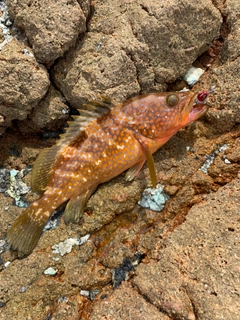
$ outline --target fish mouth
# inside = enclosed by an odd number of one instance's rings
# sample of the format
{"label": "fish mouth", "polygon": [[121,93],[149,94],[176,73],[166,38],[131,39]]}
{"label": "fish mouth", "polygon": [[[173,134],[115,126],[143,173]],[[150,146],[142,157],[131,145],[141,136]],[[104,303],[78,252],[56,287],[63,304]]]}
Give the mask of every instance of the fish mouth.
{"label": "fish mouth", "polygon": [[188,117],[188,123],[190,123],[198,119],[199,118],[207,111],[208,107],[206,104],[193,104],[193,105]]}
{"label": "fish mouth", "polygon": [[202,116],[207,110],[208,109],[208,105],[206,103],[206,99],[202,100],[204,101],[199,101],[198,97],[199,95],[200,94],[195,94],[191,99],[188,109],[189,109],[188,119],[187,120],[187,124],[188,124],[196,120]]}

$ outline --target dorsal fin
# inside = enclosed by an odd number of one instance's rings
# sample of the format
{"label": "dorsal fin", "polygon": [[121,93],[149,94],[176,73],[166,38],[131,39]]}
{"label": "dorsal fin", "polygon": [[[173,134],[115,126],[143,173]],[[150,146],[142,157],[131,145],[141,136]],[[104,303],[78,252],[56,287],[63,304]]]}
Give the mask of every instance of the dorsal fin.
{"label": "dorsal fin", "polygon": [[68,122],[69,126],[65,129],[66,131],[65,133],[60,135],[60,138],[54,146],[50,148],[43,150],[39,155],[34,164],[32,172],[32,189],[39,192],[43,192],[49,184],[51,176],[52,170],[57,159],[58,154],[60,154],[62,149],[67,146],[72,146],[76,147],[80,145],[87,137],[85,130],[88,126],[99,118],[110,113],[111,108],[116,106],[115,102],[109,98],[104,96],[99,96],[100,99],[96,100],[92,100],[88,103],[83,105],[86,109],[79,109],[80,115],[78,116],[74,116],[74,121]]}
{"label": "dorsal fin", "polygon": [[65,128],[66,132],[60,136],[60,140],[57,141],[57,145],[61,147],[68,145],[73,143],[90,124],[100,117],[109,113],[113,107],[115,107],[117,103],[113,100],[103,95],[99,95],[99,99],[95,100],[91,100],[87,103],[82,105],[86,109],[78,109],[80,116],[74,116],[74,121],[69,121],[68,123],[69,127]]}
{"label": "dorsal fin", "polygon": [[60,150],[60,146],[54,145],[53,147],[42,150],[36,160],[33,167],[31,178],[31,185],[33,190],[38,192],[42,192],[46,189],[49,184],[50,178],[55,161],[57,157],[57,155]]}

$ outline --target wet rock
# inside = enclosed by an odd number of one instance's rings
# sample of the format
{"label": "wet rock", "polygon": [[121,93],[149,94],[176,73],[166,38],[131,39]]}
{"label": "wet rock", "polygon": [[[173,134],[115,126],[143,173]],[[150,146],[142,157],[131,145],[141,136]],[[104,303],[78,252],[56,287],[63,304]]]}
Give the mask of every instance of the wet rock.
{"label": "wet rock", "polygon": [[[28,1],[30,0],[16,1],[7,1],[9,12],[13,19],[15,24],[21,29],[23,29],[31,45],[37,59],[48,66],[52,64],[54,60],[63,55],[68,49],[74,45],[79,34],[85,32],[86,26],[86,18],[77,0],[73,0],[69,1],[65,0],[50,3],[46,0],[42,1]],[[87,1],[83,1],[87,10]]]}
{"label": "wet rock", "polygon": [[[14,119],[22,120],[26,119],[32,108],[36,106],[41,99],[43,98],[47,91],[49,86],[49,80],[47,72],[45,68],[37,63],[34,57],[25,53],[26,46],[15,39],[3,46],[0,57],[0,120],[0,133],[3,133],[7,127],[9,127]],[[29,47],[28,51],[32,51]]]}
{"label": "wet rock", "polygon": [[143,255],[141,254],[136,253],[133,257],[134,258],[125,258],[120,266],[112,271],[112,277],[113,287],[116,288],[125,280],[125,281],[129,279],[129,273],[134,270],[136,266],[140,263],[143,258]]}
{"label": "wet rock", "polygon": [[149,301],[172,317],[188,319],[198,319],[211,320],[224,318],[229,319],[235,319],[240,312],[239,305],[234,303],[237,299],[240,274],[239,269],[239,262],[240,252],[237,240],[240,234],[238,209],[240,204],[240,179],[238,178],[208,197],[206,201],[192,208],[189,212],[186,221],[173,232],[162,244],[158,254],[158,261],[151,261],[137,267],[137,275],[133,281],[140,291]]}
{"label": "wet rock", "polygon": [[210,1],[202,1],[192,4],[187,1],[178,4],[174,1],[162,2],[160,6],[156,1],[145,1],[141,0],[133,2],[117,1],[108,0],[103,3],[97,3],[94,9],[94,14],[88,26],[89,31],[83,41],[78,42],[76,48],[67,54],[65,58],[58,62],[52,73],[54,81],[71,105],[77,108],[87,99],[96,95],[98,91],[121,100],[137,93],[162,89],[166,87],[164,83],[174,81],[178,76],[183,75],[193,62],[209,45],[214,38],[218,36],[221,22],[221,16]]}

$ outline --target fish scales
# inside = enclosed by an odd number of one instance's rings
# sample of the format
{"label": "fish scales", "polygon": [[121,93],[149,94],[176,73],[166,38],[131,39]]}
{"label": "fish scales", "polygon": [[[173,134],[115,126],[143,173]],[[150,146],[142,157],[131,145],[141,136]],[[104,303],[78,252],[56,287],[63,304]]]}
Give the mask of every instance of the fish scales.
{"label": "fish scales", "polygon": [[85,105],[86,110],[80,110],[80,116],[76,118],[74,122],[70,123],[66,132],[54,146],[41,152],[34,165],[32,173],[32,188],[44,194],[40,198],[32,203],[17,219],[8,231],[7,238],[13,248],[24,254],[29,254],[37,244],[44,227],[54,210],[68,200],[63,217],[66,223],[79,221],[84,211],[86,203],[99,184],[109,180],[129,169],[125,177],[129,182],[137,175],[146,160],[148,165],[151,179],[154,187],[156,186],[156,174],[152,154],[171,138],[178,130],[201,116],[206,110],[206,99],[208,93],[204,91],[197,94],[189,90],[188,92],[152,93],[129,99],[122,103],[117,104],[108,98],[102,96],[99,101],[91,101]]}

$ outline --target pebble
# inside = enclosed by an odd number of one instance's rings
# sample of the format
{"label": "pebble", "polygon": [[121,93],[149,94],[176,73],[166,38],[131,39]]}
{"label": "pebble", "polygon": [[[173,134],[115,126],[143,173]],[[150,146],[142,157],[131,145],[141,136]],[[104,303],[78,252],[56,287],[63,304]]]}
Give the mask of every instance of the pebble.
{"label": "pebble", "polygon": [[166,202],[166,201],[170,199],[170,198],[163,190],[164,188],[165,187],[159,184],[158,184],[156,188],[148,188],[143,191],[142,199],[138,202],[139,205],[144,208],[148,208],[154,211],[158,211],[159,212],[163,209]]}

